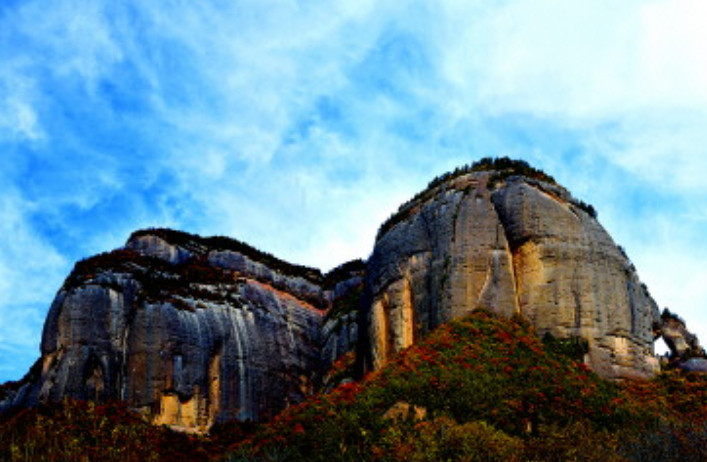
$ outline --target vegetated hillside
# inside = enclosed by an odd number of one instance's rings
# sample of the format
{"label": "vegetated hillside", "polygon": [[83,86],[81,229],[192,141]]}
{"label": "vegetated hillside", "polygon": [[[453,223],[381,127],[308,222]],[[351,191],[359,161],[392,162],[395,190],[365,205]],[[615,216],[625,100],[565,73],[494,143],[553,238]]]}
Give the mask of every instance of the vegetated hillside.
{"label": "vegetated hillside", "polygon": [[[17,461],[62,460],[220,460],[239,461],[308,460],[434,461],[443,460],[494,461],[707,461],[707,379],[703,376],[676,373],[664,374],[653,380],[618,384],[600,379],[577,360],[584,354],[585,344],[572,340],[540,339],[524,318],[502,319],[480,310],[464,318],[448,323],[393,359],[385,368],[357,382],[346,380],[334,390],[287,409],[269,424],[233,423],[213,428],[210,439],[176,434],[163,427],[150,426],[120,406],[98,406],[75,402],[23,412],[0,424],[0,460]],[[330,372],[329,382],[343,381],[354,361],[348,354]]]}
{"label": "vegetated hillside", "polygon": [[538,339],[533,328],[520,316],[507,321],[480,310],[439,328],[422,341],[406,350],[384,368],[358,382],[346,382],[333,391],[285,411],[271,423],[258,428],[248,439],[236,445],[227,460],[330,460],[432,461],[445,460],[494,461],[587,461],[706,460],[707,380],[702,376],[671,373],[650,381],[618,384],[602,380],[576,359],[582,357],[586,346],[575,340]]}
{"label": "vegetated hillside", "polygon": [[208,461],[208,442],[202,438],[173,431],[163,426],[154,426],[127,409],[124,404],[115,403],[99,406],[93,403],[68,400],[21,411],[17,414],[0,422],[0,461],[42,462],[46,461],[77,462],[81,461],[128,462]]}

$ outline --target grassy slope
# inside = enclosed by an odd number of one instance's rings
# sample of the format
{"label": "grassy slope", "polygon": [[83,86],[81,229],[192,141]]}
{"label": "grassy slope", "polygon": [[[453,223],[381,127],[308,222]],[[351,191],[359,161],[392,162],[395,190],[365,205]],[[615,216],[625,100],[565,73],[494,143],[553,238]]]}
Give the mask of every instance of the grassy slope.
{"label": "grassy slope", "polygon": [[[706,461],[707,378],[692,375],[666,374],[651,382],[635,382],[619,385],[603,381],[581,364],[558,352],[563,348],[545,346],[536,336],[531,326],[521,318],[505,320],[477,311],[466,318],[442,326],[418,344],[404,351],[385,369],[286,410],[271,423],[263,425],[232,424],[216,429],[210,440],[175,434],[163,428],[149,426],[118,406],[97,407],[76,402],[23,413],[0,426],[0,460],[203,460],[207,458],[231,460],[327,460],[495,461],[639,461]],[[401,401],[417,407],[424,417],[383,417],[388,410]],[[337,366],[343,369],[352,363],[350,355]],[[345,370],[331,373],[345,377]]]}

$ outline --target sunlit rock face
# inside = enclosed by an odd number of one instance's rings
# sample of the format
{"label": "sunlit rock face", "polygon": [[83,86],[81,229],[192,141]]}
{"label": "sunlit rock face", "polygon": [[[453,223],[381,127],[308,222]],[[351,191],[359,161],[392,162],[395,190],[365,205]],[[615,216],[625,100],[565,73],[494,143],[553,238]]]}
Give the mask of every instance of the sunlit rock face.
{"label": "sunlit rock face", "polygon": [[465,169],[435,180],[382,225],[370,259],[349,262],[324,275],[315,269],[293,265],[226,237],[205,238],[167,229],[138,231],[131,236],[125,247],[78,263],[56,296],[46,319],[41,346],[42,356],[23,381],[0,388],[0,411],[71,397],[97,401],[122,400],[154,422],[192,431],[204,431],[216,423],[231,420],[265,420],[329,384],[322,380],[335,360],[356,348],[360,372],[381,368],[391,357],[443,323],[480,308],[505,316],[521,315],[533,322],[540,336],[548,333],[559,339],[582,338],[589,344],[585,362],[605,379],[651,377],[660,368],[652,350],[655,337],[662,335],[672,350],[671,363],[692,370],[707,370],[705,353],[677,316],[661,314],[627,257],[597,221],[592,208],[576,200],[544,173],[519,165],[531,175],[512,175],[519,164],[505,159],[512,168],[502,171]]}
{"label": "sunlit rock face", "polygon": [[356,343],[355,334],[344,328],[335,332],[323,331],[326,311],[338,298],[348,294],[347,287],[357,282],[339,281],[332,290],[321,289],[322,275],[316,270],[290,265],[234,241],[212,238],[206,239],[165,229],[135,233],[124,248],[80,262],[57,295],[47,318],[42,339],[41,377],[22,391],[24,404],[57,401],[65,397],[103,401],[119,399],[142,411],[155,422],[202,432],[217,422],[232,420],[264,420],[312,393],[324,369]]}
{"label": "sunlit rock face", "polygon": [[588,208],[572,198],[566,190],[554,184],[518,176],[500,179],[491,172],[473,172],[454,177],[425,191],[406,205],[383,226],[368,264],[368,288],[370,307],[364,315],[367,347],[366,367],[380,368],[390,357],[442,323],[482,307],[508,317],[518,312],[530,319],[541,335],[548,332],[559,338],[581,337],[589,342],[588,364],[601,375],[608,378],[652,376],[659,368],[653,354],[654,324],[660,321],[658,307],[640,282],[632,264],[601,226]]}

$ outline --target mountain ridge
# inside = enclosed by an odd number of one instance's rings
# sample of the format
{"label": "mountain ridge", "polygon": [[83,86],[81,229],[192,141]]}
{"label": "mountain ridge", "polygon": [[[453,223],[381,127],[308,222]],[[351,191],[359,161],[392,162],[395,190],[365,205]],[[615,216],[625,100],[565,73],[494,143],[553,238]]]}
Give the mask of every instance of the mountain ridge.
{"label": "mountain ridge", "polygon": [[574,198],[551,177],[521,161],[486,158],[435,179],[382,224],[370,259],[350,261],[328,272],[284,261],[242,242],[221,236],[205,237],[161,227],[134,231],[122,248],[78,262],[51,304],[42,338],[42,357],[23,380],[4,388],[0,410],[71,398],[99,401],[120,399],[155,423],[199,431],[230,420],[266,420],[324,387],[328,369],[342,355],[357,350],[359,375],[382,367],[391,356],[421,339],[438,326],[482,308],[508,317],[522,313],[542,334],[586,340],[588,348],[584,361],[605,378],[650,377],[660,369],[651,351],[654,339],[661,334],[673,345],[675,364],[687,350],[699,358],[705,354],[686,329],[672,322],[670,330],[629,260],[598,223],[594,208]]}

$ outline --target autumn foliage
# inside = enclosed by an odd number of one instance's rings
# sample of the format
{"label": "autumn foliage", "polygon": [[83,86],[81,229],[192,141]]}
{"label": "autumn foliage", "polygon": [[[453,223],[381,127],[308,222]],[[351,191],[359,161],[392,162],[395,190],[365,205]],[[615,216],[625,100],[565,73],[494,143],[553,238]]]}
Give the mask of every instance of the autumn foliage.
{"label": "autumn foliage", "polygon": [[[99,460],[354,461],[578,461],[582,462],[707,461],[707,378],[673,371],[650,381],[634,381],[617,384],[600,379],[579,361],[571,350],[540,340],[531,325],[521,317],[503,319],[479,310],[465,318],[445,324],[399,355],[384,368],[357,381],[346,379],[354,360],[350,354],[337,363],[328,380],[341,384],[289,408],[267,424],[233,423],[214,428],[210,437],[188,436],[150,425],[120,406],[99,406],[69,401],[59,406],[26,411],[0,425],[0,460]],[[423,412],[393,415],[388,411],[402,403]]]}
{"label": "autumn foliage", "polygon": [[[541,342],[530,324],[520,317],[509,320],[501,319],[480,310],[468,317],[442,326],[417,345],[407,349],[382,370],[356,383],[345,383],[334,391],[287,410],[271,423],[260,428],[251,437],[234,445],[229,460],[335,460],[426,461],[449,460],[476,461],[634,461],[645,460],[645,444],[663,444],[668,457],[660,460],[705,460],[684,458],[693,453],[701,456],[699,447],[692,444],[705,435],[704,426],[707,409],[702,403],[707,382],[703,377],[662,376],[654,381],[620,385],[602,380],[581,363]],[[388,409],[401,401],[427,410],[425,419],[390,420],[383,417]]]}
{"label": "autumn foliage", "polygon": [[66,400],[57,404],[23,411],[0,423],[0,460],[5,461],[39,462],[43,461],[82,462],[86,461],[117,462],[207,461],[206,441],[197,437],[175,432],[163,427],[150,425],[120,403],[116,403],[99,406],[95,404],[72,400]]}

